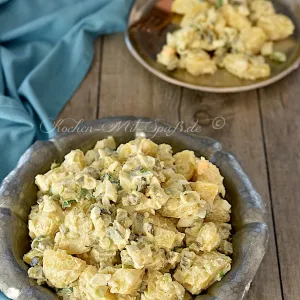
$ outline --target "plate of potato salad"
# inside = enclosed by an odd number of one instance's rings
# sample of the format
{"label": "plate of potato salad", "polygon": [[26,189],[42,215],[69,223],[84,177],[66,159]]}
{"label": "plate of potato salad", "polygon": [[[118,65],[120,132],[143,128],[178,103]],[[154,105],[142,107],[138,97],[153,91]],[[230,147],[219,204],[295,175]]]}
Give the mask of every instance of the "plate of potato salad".
{"label": "plate of potato salad", "polygon": [[225,199],[225,190],[222,176],[216,166],[203,157],[196,157],[193,151],[185,150],[174,154],[171,146],[167,144],[157,144],[149,139],[140,137],[118,146],[112,136],[97,142],[94,148],[85,153],[78,149],[73,150],[65,156],[62,163],[53,162],[51,168],[47,173],[36,176],[35,181],[38,188],[37,197],[37,204],[32,207],[28,220],[29,235],[32,241],[30,251],[24,255],[23,259],[29,266],[28,275],[40,285],[49,286],[61,299],[68,300],[92,299],[157,300],[177,300],[189,299],[203,292],[215,282],[220,280],[231,269],[233,248],[231,243],[230,204]]}
{"label": "plate of potato salad", "polygon": [[270,62],[284,63],[288,60],[285,52],[276,50],[275,46],[277,42],[287,39],[294,33],[295,27],[291,19],[285,15],[277,13],[271,1],[265,0],[253,0],[249,1],[239,0],[214,0],[210,1],[188,0],[174,0],[172,6],[172,12],[182,16],[179,29],[168,33],[166,43],[157,57],[158,62],[163,65],[169,70],[183,69],[193,76],[213,74],[219,69],[224,69],[231,74],[241,79],[252,80],[267,78],[271,75]]}

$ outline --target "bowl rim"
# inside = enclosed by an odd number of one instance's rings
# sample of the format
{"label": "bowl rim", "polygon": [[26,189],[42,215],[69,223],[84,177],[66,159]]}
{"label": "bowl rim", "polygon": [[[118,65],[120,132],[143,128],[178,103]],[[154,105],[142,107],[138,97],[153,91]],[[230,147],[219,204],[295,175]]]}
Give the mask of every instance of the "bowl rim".
{"label": "bowl rim", "polygon": [[[261,248],[257,260],[248,262],[250,269],[245,285],[239,286],[239,298],[229,298],[232,299],[242,299],[244,296],[266,252],[269,234],[266,218],[266,205],[261,197],[256,191],[251,182],[234,156],[230,153],[222,150],[222,145],[214,139],[207,137],[175,130],[177,135],[176,139],[184,137],[193,141],[197,142],[197,146],[201,147],[205,144],[210,154],[210,159],[228,160],[230,165],[238,174],[240,180],[245,186],[245,190],[241,191],[244,196],[243,201],[248,198],[259,202],[259,209],[250,221],[239,227],[237,231],[243,230],[249,226],[255,226],[259,224],[263,226],[262,238],[258,244]],[[37,153],[43,148],[48,148],[50,144],[55,146],[58,154],[62,155],[62,152],[55,143],[73,137],[76,139],[77,132],[67,133],[59,134],[49,141],[38,141],[29,148],[21,157],[15,169],[11,171],[9,175],[4,179],[0,187],[0,215],[3,209],[9,209],[12,214],[12,202],[6,206],[2,205],[4,197],[7,197],[7,188],[13,181],[13,185],[17,184],[20,170],[25,171],[29,169],[28,164],[28,158],[32,155]],[[121,121],[125,121],[136,122],[141,119],[144,122],[154,122],[157,121],[149,118],[129,117],[110,117],[84,122],[81,126],[99,126],[107,123],[112,124]],[[196,298],[200,300],[203,299],[211,300],[224,299],[229,299],[228,296],[219,298],[214,296],[214,293],[220,291],[220,295],[225,295],[229,290],[221,290],[226,285],[226,281],[222,280],[216,284],[216,288],[208,290],[207,295],[201,295]],[[47,293],[50,297],[46,299],[57,299],[54,295],[50,295],[49,289],[45,287],[40,287],[35,284],[28,286],[26,279],[28,280],[27,273],[19,275],[24,279],[23,287],[28,293],[28,289],[33,296],[39,293]],[[14,261],[10,262],[9,268],[16,268],[17,257],[13,255]],[[3,290],[3,283],[2,285],[3,274],[0,273],[0,288],[7,296],[7,289]],[[174,127],[162,122],[158,122],[159,125],[170,128]],[[0,248],[0,256],[5,257],[9,255],[3,252],[3,248]],[[15,190],[10,190],[11,194],[15,197],[19,196]],[[13,299],[28,300],[25,296],[21,296]],[[140,131],[134,131],[135,135]],[[227,286],[230,285],[230,281],[228,281]],[[183,141],[188,148],[186,141]],[[8,231],[5,227],[4,232]],[[20,270],[20,264],[17,264]],[[2,216],[0,217],[1,222]],[[113,135],[113,133],[108,135]],[[228,276],[226,275],[224,279]],[[210,292],[212,290],[212,295]]]}

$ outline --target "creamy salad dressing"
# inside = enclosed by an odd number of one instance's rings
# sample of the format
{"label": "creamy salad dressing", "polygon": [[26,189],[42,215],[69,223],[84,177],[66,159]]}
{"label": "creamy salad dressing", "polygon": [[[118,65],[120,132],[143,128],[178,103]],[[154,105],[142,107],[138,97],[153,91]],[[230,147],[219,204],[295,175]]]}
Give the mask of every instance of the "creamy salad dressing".
{"label": "creamy salad dressing", "polygon": [[93,149],[84,153],[79,149],[69,152],[61,164],[54,163],[49,172],[36,176],[36,183],[39,189],[37,204],[32,207],[28,222],[29,234],[32,240],[31,249],[22,259],[30,266],[28,273],[30,277],[36,279],[37,283],[53,287],[61,299],[78,299],[171,300],[191,299],[190,294],[198,294],[220,279],[231,269],[232,245],[230,241],[230,204],[224,199],[225,193],[222,177],[217,167],[202,157],[198,159],[193,152],[186,150],[173,155],[171,146],[166,144],[158,145],[148,139],[138,138],[118,147],[113,137],[98,141]]}

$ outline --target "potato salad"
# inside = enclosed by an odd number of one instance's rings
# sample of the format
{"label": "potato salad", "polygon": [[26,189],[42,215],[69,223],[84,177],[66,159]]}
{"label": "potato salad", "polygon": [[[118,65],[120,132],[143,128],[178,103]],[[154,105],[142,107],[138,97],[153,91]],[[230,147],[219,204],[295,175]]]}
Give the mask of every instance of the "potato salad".
{"label": "potato salad", "polygon": [[35,279],[39,285],[47,285],[53,289],[61,299],[68,300],[187,300],[205,290],[215,282],[220,280],[231,268],[232,245],[230,241],[230,219],[231,205],[224,199],[225,191],[223,180],[218,168],[203,157],[197,158],[193,151],[186,150],[173,154],[172,147],[167,144],[156,145],[153,141],[141,137],[124,144],[117,146],[113,136],[97,142],[94,148],[85,153],[78,149],[70,152],[61,164],[53,163],[50,172],[36,176],[36,183],[38,187],[37,204],[33,206],[29,218],[28,225],[31,241],[31,250],[22,258],[30,267],[28,271],[29,277]]}
{"label": "potato salad", "polygon": [[207,74],[214,74],[218,68],[224,68],[230,73],[242,79],[254,80],[270,76],[270,67],[266,58],[281,63],[286,61],[286,53],[274,50],[274,42],[285,39],[292,35],[295,28],[292,22],[287,16],[276,13],[271,1],[263,0],[173,0],[172,11],[183,16],[178,30],[167,34],[167,42],[157,57],[158,62],[164,65],[169,71],[177,68],[186,69],[191,75],[196,76]]}

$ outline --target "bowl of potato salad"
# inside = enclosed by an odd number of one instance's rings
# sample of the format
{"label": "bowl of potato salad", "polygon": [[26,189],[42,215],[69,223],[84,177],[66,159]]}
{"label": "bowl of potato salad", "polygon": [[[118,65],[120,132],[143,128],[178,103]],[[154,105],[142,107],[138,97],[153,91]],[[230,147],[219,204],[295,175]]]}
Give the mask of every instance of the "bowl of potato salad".
{"label": "bowl of potato salad", "polygon": [[173,0],[151,1],[153,6],[149,8],[149,4],[140,5],[138,0],[131,14],[126,39],[129,49],[136,59],[154,74],[171,83],[193,89],[215,92],[236,92],[248,90],[268,85],[282,78],[299,66],[300,60],[300,22],[298,16],[300,12],[300,1],[296,0],[286,2],[278,0],[274,1],[264,0]]}
{"label": "bowl of potato salad", "polygon": [[0,288],[10,299],[117,300],[185,300],[189,299],[208,300],[239,300],[244,297],[266,251],[268,236],[268,230],[265,219],[265,204],[232,154],[223,151],[220,143],[209,138],[192,135],[177,131],[168,125],[150,120],[130,117],[95,120],[82,125],[84,130],[56,136],[52,141],[35,143],[23,156],[15,170],[4,180],[0,189],[0,227],[2,238],[0,245],[1,268],[0,273]]}

